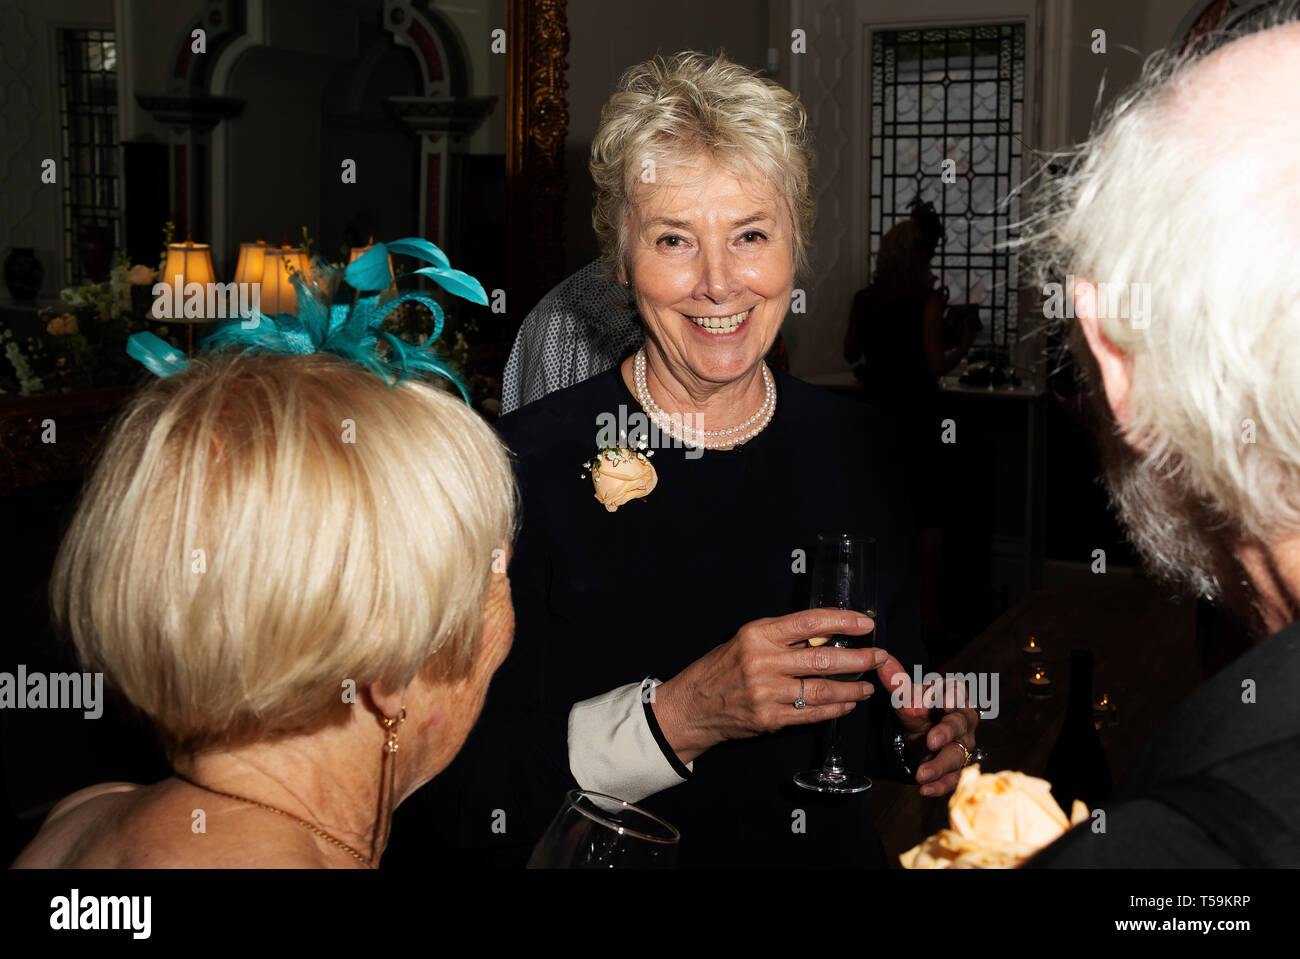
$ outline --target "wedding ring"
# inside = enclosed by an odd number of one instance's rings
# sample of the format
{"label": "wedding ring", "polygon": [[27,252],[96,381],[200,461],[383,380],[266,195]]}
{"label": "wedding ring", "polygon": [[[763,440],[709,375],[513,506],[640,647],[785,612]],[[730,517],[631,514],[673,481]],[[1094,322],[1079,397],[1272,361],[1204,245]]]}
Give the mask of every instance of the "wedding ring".
{"label": "wedding ring", "polygon": [[972,760],[972,755],[970,750],[958,740],[953,740],[952,743],[962,749],[964,756],[964,760],[962,764],[963,768],[971,764]]}
{"label": "wedding ring", "polygon": [[793,704],[795,709],[801,709],[805,708],[806,704],[804,700],[804,678],[799,678],[800,686],[800,690],[799,695]]}

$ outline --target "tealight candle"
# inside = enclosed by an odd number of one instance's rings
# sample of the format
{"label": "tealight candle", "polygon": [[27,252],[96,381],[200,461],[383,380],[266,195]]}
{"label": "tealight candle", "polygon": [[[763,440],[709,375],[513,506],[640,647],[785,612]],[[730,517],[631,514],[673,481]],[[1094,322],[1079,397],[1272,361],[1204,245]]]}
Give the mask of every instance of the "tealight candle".
{"label": "tealight candle", "polygon": [[1052,683],[1043,666],[1037,666],[1032,669],[1028,678],[1029,688],[1029,695],[1036,697],[1045,697],[1051,694]]}
{"label": "tealight candle", "polygon": [[1117,709],[1107,694],[1103,693],[1093,706],[1094,724],[1099,729],[1117,724]]}
{"label": "tealight candle", "polygon": [[1043,651],[1041,644],[1038,643],[1035,635],[1030,635],[1026,643],[1022,648],[1022,652],[1028,655],[1041,655]]}

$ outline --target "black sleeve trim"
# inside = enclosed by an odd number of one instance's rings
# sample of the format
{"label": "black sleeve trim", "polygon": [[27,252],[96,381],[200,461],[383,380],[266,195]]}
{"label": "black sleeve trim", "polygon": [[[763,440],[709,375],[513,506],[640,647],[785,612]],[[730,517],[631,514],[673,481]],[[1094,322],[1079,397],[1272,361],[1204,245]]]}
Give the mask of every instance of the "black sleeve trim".
{"label": "black sleeve trim", "polygon": [[649,728],[662,753],[678,775],[684,779],[689,779],[693,777],[692,771],[684,764],[679,759],[665,738],[655,716],[652,706],[654,682],[653,677],[647,677],[643,682],[641,688],[641,700]]}

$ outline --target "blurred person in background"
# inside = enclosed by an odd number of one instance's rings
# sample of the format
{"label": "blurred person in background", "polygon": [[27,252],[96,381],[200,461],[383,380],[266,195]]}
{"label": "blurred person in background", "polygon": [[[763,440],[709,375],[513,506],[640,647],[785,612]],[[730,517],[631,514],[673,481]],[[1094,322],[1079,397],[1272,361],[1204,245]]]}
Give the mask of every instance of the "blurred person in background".
{"label": "blurred person in background", "polygon": [[930,264],[944,234],[943,223],[931,203],[921,203],[918,197],[909,204],[910,217],[894,225],[882,238],[871,283],[854,296],[844,343],[844,359],[850,363],[863,360],[855,369],[868,403],[882,415],[894,437],[914,500],[922,565],[921,620],[927,649],[940,661],[956,650],[960,637],[952,635],[941,614],[939,598],[944,529],[956,509],[968,501],[952,482],[953,467],[946,465],[941,422],[939,378],[953,370],[969,352],[979,329],[963,316],[960,342],[950,349],[944,350],[945,295]]}

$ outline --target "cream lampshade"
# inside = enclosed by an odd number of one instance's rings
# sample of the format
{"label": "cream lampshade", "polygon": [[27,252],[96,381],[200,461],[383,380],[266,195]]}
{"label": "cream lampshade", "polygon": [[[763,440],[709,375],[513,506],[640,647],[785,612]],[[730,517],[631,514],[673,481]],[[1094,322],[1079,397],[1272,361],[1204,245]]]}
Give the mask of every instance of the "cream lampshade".
{"label": "cream lampshade", "polygon": [[[208,284],[215,283],[210,247],[206,244],[193,243],[188,237],[185,242],[168,244],[165,264],[160,281],[174,286],[177,292],[176,300],[184,300],[185,287],[191,283],[201,284],[205,291],[201,300],[206,310]],[[184,310],[175,309],[168,321],[187,325],[187,354],[193,354],[193,324],[204,322],[209,318],[205,315],[187,317]]]}
{"label": "cream lampshade", "polygon": [[232,280],[237,283],[261,283],[264,257],[268,246],[263,239],[253,243],[241,243],[236,269]]}
{"label": "cream lampshade", "polygon": [[261,312],[267,315],[280,314],[297,315],[296,291],[290,279],[296,272],[305,274],[308,268],[306,258],[301,249],[287,247],[267,248],[264,254],[260,296]]}
{"label": "cream lampshade", "polygon": [[[185,242],[168,244],[167,255],[161,281],[168,283],[179,283],[183,292],[184,286],[189,283],[209,284],[215,281],[210,248],[207,244],[195,243],[187,239]],[[190,318],[188,322],[202,322],[204,318]],[[177,322],[187,322],[184,317],[174,317]]]}

